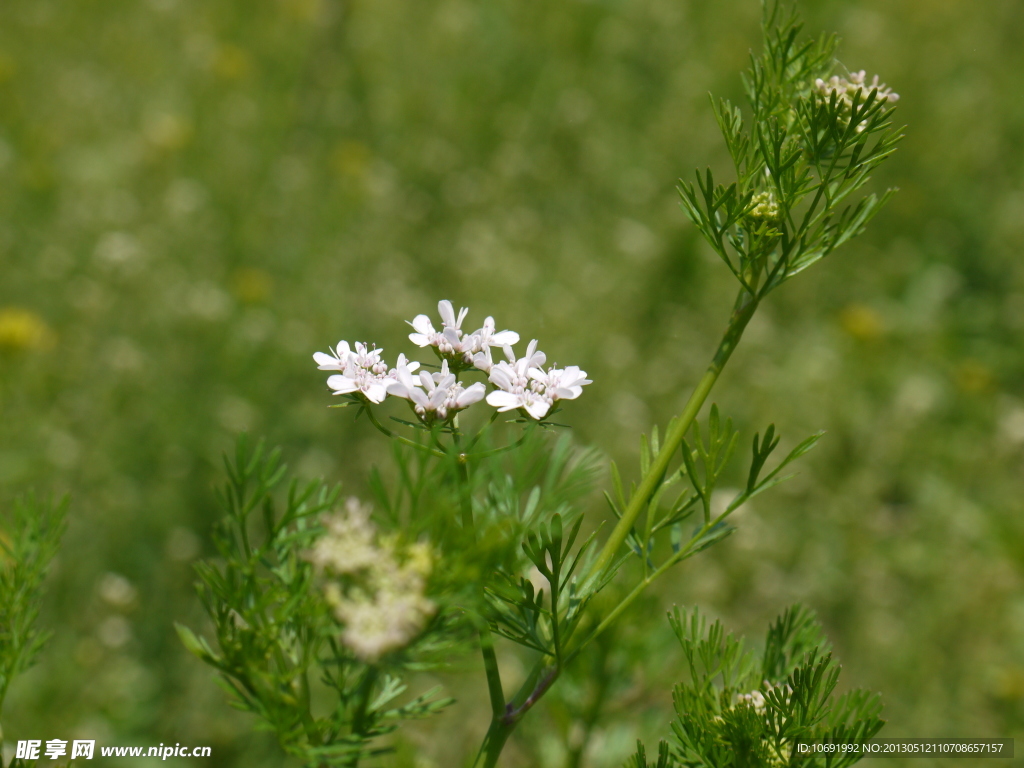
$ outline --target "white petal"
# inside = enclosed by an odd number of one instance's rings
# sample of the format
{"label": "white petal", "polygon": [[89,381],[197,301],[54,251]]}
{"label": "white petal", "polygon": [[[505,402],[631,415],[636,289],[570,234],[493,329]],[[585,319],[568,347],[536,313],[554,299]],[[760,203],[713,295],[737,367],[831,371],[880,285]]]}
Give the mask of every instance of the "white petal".
{"label": "white petal", "polygon": [[525,409],[533,418],[538,420],[543,419],[550,409],[550,405],[545,399],[539,398],[534,400],[530,403],[526,404]]}
{"label": "white petal", "polygon": [[395,370],[399,381],[404,388],[408,390],[414,389],[416,385],[416,380],[413,379],[410,369],[406,366],[401,366]]}
{"label": "white petal", "polygon": [[404,369],[410,373],[415,372],[420,367],[420,363],[416,361],[408,361],[403,352],[399,354],[396,366],[396,371],[400,371]]}
{"label": "white petal", "polygon": [[358,384],[350,378],[340,375],[332,375],[327,380],[327,384],[330,389],[334,390],[335,394],[346,394],[358,391]]}
{"label": "white petal", "polygon": [[465,317],[468,312],[468,308],[463,307],[460,310],[455,326],[456,328],[460,328],[463,321]]}
{"label": "white petal", "polygon": [[420,347],[426,347],[431,345],[431,338],[424,334],[418,333],[409,334],[409,339],[415,344]]}
{"label": "white petal", "polygon": [[352,353],[351,352],[350,347],[347,341],[342,340],[338,342],[335,349],[335,353],[337,357],[342,359]]}
{"label": "white petal", "polygon": [[379,403],[383,402],[387,395],[387,388],[378,382],[367,384],[363,391],[368,399],[374,403]]}
{"label": "white petal", "polygon": [[456,402],[458,408],[465,408],[483,399],[486,393],[486,388],[482,383],[478,382],[468,388],[457,397]]}
{"label": "white petal", "polygon": [[493,333],[489,343],[497,345],[510,345],[518,343],[520,338],[517,332],[506,330],[497,333]]}
{"label": "white petal", "polygon": [[430,395],[428,409],[435,410],[444,403],[447,397],[447,389],[439,387]]}
{"label": "white petal", "polygon": [[318,369],[323,370],[343,370],[344,366],[343,362],[334,357],[321,352],[316,352],[313,356],[314,360],[318,365]]}
{"label": "white petal", "polygon": [[490,381],[502,390],[510,390],[512,386],[512,380],[507,371],[502,366],[508,364],[500,363],[492,368],[489,377]]}
{"label": "white petal", "polygon": [[408,387],[401,383],[392,383],[387,388],[387,394],[404,399],[411,399],[410,390]]}
{"label": "white petal", "polygon": [[530,378],[541,382],[545,384],[548,384],[553,374],[555,374],[557,369],[553,369],[548,372],[546,372],[539,368],[535,367],[530,367],[527,372]]}
{"label": "white petal", "polygon": [[443,323],[444,327],[456,326],[455,317],[453,307],[449,300],[441,300],[438,305],[438,311]]}
{"label": "white petal", "polygon": [[474,355],[473,362],[474,367],[488,374],[493,369],[493,361],[489,347],[484,347],[483,351],[479,352]]}
{"label": "white petal", "polygon": [[522,406],[522,401],[521,397],[500,390],[489,393],[486,398],[487,403],[502,412],[514,410]]}
{"label": "white petal", "polygon": [[462,342],[459,331],[455,328],[451,327],[446,327],[443,333],[444,337],[452,346],[457,351],[461,351],[462,347]]}
{"label": "white petal", "polygon": [[411,324],[414,329],[419,333],[432,335],[436,333],[428,316],[424,314],[420,314],[415,317]]}

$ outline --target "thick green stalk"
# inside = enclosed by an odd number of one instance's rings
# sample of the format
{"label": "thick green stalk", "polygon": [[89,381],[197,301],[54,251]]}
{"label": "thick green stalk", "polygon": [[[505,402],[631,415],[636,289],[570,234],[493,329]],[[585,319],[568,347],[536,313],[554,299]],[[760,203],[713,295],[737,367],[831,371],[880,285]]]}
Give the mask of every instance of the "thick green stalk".
{"label": "thick green stalk", "polygon": [[707,370],[687,402],[681,415],[674,421],[665,437],[660,450],[630,501],[590,571],[591,576],[601,574],[611,566],[635,522],[663,481],[673,456],[678,449],[740,339],[743,332],[758,306],[758,299],[742,288],[737,298],[729,325]]}

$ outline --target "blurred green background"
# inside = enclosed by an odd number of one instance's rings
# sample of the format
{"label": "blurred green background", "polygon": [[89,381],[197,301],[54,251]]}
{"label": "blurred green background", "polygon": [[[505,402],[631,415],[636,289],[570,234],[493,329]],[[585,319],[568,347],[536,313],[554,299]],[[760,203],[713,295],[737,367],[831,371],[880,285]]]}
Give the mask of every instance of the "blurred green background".
{"label": "blurred green background", "polygon": [[[673,415],[705,366],[729,311],[732,278],[700,242],[676,204],[675,179],[707,163],[728,170],[706,93],[740,97],[739,71],[760,40],[755,0],[434,1],[242,0],[4,0],[0,22],[0,504],[29,487],[72,495],[72,524],[53,575],[42,621],[56,633],[38,667],[15,684],[4,712],[5,739],[87,737],[105,744],[212,744],[216,766],[282,765],[268,735],[252,736],[253,721],[228,709],[208,670],[184,652],[171,627],[175,620],[202,626],[189,562],[208,553],[222,453],[243,429],[278,443],[299,475],[337,480],[364,496],[367,468],[386,459],[387,445],[366,423],[336,410],[310,355],[341,339],[376,340],[390,355],[413,352],[403,321],[445,299],[537,339],[552,360],[581,365],[596,383],[565,414],[581,443],[594,443],[635,475],[636,435]],[[826,0],[800,3],[810,32],[838,31],[844,65],[877,73],[898,92],[908,138],[873,186],[902,188],[863,237],[773,295],[754,322],[713,397],[743,431],[743,443],[773,420],[790,444],[820,428],[829,432],[795,480],[738,513],[738,534],[677,570],[621,639],[639,648],[583,756],[586,766],[620,765],[637,732],[648,738],[670,719],[669,684],[679,667],[661,608],[696,602],[738,632],[760,636],[771,617],[797,598],[818,610],[844,664],[844,683],[883,691],[889,736],[1019,736],[1024,716],[1024,8],[1018,0]],[[474,667],[451,682],[464,704],[414,733],[404,752],[419,767],[455,765],[486,725],[475,709],[484,683]],[[568,686],[510,748],[508,765],[565,766],[567,741],[578,740]]]}

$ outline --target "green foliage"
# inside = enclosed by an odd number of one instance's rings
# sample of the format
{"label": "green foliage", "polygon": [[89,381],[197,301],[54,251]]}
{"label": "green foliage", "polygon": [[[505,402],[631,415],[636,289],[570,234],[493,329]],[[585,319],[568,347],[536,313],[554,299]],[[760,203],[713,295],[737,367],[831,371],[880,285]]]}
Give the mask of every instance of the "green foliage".
{"label": "green foliage", "polygon": [[[795,766],[840,768],[858,761],[856,756],[841,753],[825,754],[799,748],[814,743],[863,743],[881,729],[879,696],[857,689],[835,697],[839,673],[813,613],[799,605],[789,608],[771,625],[759,660],[717,622],[711,624],[695,609],[687,614],[675,609],[668,619],[682,649],[690,677],[676,686],[673,693],[676,718],[672,725],[674,742],[660,742],[657,768],[771,768]],[[639,743],[637,753],[629,763],[630,768],[648,767],[643,745]]]}
{"label": "green foliage", "polygon": [[[45,577],[58,548],[66,527],[66,514],[69,502],[66,497],[57,503],[30,494],[14,501],[10,510],[0,518],[0,717],[3,713],[3,704],[13,679],[34,665],[50,633],[37,627],[37,622]],[[25,768],[33,764],[13,757],[9,768]],[[0,744],[5,733],[0,726]],[[0,768],[5,758],[0,754]]]}
{"label": "green foliage", "polygon": [[901,136],[891,123],[893,106],[874,89],[857,91],[849,108],[835,90],[825,96],[815,88],[815,80],[828,77],[834,66],[835,36],[822,36],[815,40],[801,40],[802,23],[794,10],[786,13],[780,0],[764,0],[764,48],[760,56],[751,56],[751,66],[743,77],[750,113],[746,124],[742,110],[724,99],[711,103],[735,169],[736,181],[717,185],[710,169],[696,175],[696,185],[681,181],[680,192],[685,212],[750,297],[759,299],[861,232],[892,194],[868,195],[850,203],[848,199],[869,181],[870,175],[894,150]]}
{"label": "green foliage", "polygon": [[[221,560],[197,564],[199,596],[213,625],[218,651],[183,625],[176,626],[181,639],[190,652],[218,671],[234,707],[259,716],[263,726],[274,731],[283,749],[309,766],[356,766],[361,758],[389,751],[376,740],[394,730],[400,721],[431,715],[450,703],[431,690],[399,706],[395,701],[407,690],[399,674],[412,660],[403,652],[370,664],[362,662],[338,639],[339,632],[316,583],[314,570],[306,555],[321,530],[319,516],[335,508],[341,489],[290,480],[283,503],[274,494],[285,475],[278,450],[267,452],[261,443],[251,448],[244,437],[239,440],[234,462],[226,461],[229,480],[220,497],[226,514],[214,537]],[[317,707],[318,684],[334,699],[327,707]],[[422,637],[429,640],[430,627]]]}
{"label": "green foliage", "polygon": [[57,550],[66,526],[65,519],[68,503],[66,498],[57,503],[30,495],[15,500],[8,513],[4,515],[0,529],[0,637],[0,711],[13,678],[30,668],[36,661],[39,653],[49,637],[49,632],[39,629],[36,624],[41,601],[44,579]]}

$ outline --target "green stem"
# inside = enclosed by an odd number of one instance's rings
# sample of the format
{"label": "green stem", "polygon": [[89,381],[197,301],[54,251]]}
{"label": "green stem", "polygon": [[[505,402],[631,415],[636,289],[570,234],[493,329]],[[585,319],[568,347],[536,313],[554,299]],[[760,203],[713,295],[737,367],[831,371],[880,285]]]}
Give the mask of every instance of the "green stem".
{"label": "green stem", "polygon": [[504,715],[506,706],[500,674],[493,643],[493,639],[485,623],[480,630],[480,642],[492,711],[492,721],[498,719]]}
{"label": "green stem", "polygon": [[570,748],[570,752],[567,759],[566,768],[579,768],[585,751],[595,727],[599,719],[610,685],[611,677],[608,673],[607,666],[608,657],[614,637],[609,635],[608,642],[603,642],[598,650],[598,654],[594,664],[593,677],[596,687],[593,698],[583,715],[583,732],[580,743]]}
{"label": "green stem", "polygon": [[531,673],[512,701],[505,705],[500,717],[494,716],[475,763],[483,768],[495,768],[505,744],[519,722],[547,691],[557,679],[561,670],[558,666],[544,668],[538,665]]}
{"label": "green stem", "polygon": [[495,410],[486,424],[482,427],[480,429],[467,446],[467,450],[471,450],[483,436],[486,431],[497,419],[500,415],[499,411]]}
{"label": "green stem", "polygon": [[619,550],[639,516],[663,481],[672,458],[702,407],[726,363],[739,342],[743,332],[757,308],[759,300],[741,288],[727,329],[707,370],[687,402],[681,415],[671,423],[660,450],[630,501],[590,571],[591,576],[604,573],[613,563]]}
{"label": "green stem", "polygon": [[[369,666],[360,684],[356,708],[353,715],[352,728],[352,736],[364,737],[368,724],[367,713],[374,685],[378,676],[378,669],[374,666]],[[357,768],[359,761],[358,753],[351,758],[348,764],[349,768]]]}
{"label": "green stem", "polygon": [[461,452],[461,443],[458,431],[452,431],[455,450],[456,472],[461,514],[464,529],[470,533],[475,541],[476,535],[473,515],[468,460],[466,454]]}
{"label": "green stem", "polygon": [[405,445],[430,454],[437,457],[445,457],[444,452],[437,450],[411,440],[395,433],[380,423],[373,413],[372,409],[365,405],[363,409],[367,415],[372,424],[380,431],[387,436]]}
{"label": "green stem", "polygon": [[[605,632],[649,585],[675,565],[696,553],[694,547],[707,533],[743,504],[734,502],[724,511],[713,519],[705,523],[692,537],[685,547],[668,559],[649,575],[644,577],[637,585],[599,624],[590,634],[587,638],[574,647],[567,655],[566,663],[571,662],[587,645]],[[743,500],[749,497],[743,496]]]}

